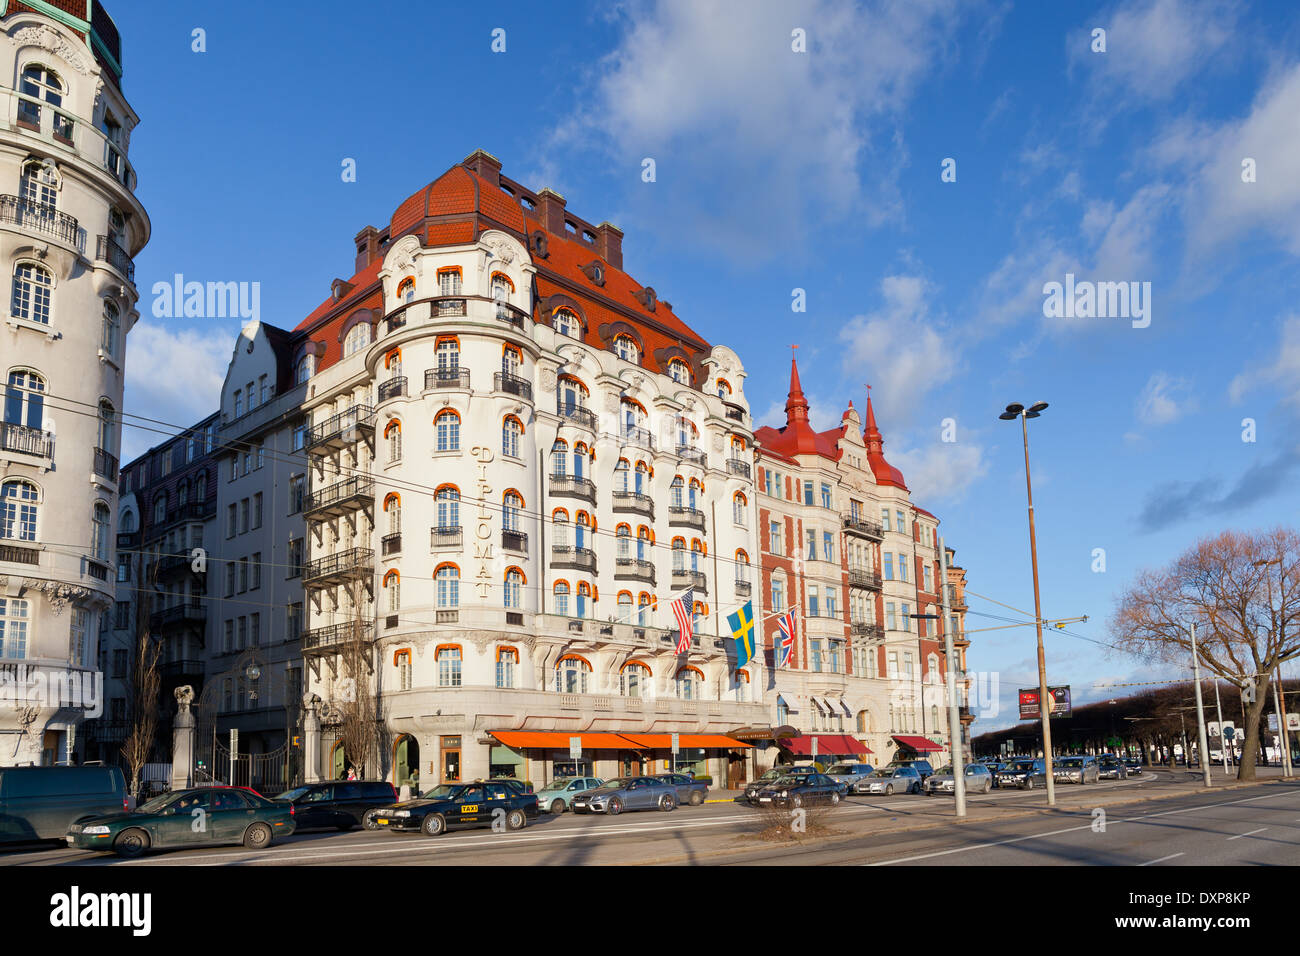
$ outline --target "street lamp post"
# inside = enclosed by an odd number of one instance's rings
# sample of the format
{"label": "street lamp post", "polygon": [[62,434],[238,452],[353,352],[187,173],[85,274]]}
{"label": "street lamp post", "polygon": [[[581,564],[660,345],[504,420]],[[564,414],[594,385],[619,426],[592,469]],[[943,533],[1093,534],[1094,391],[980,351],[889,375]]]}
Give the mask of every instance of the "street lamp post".
{"label": "street lamp post", "polygon": [[[1285,697],[1284,691],[1279,698],[1278,687],[1280,673],[1280,663],[1274,667],[1273,680],[1273,686],[1275,705],[1279,727],[1279,740],[1282,759],[1281,763],[1284,777],[1291,777],[1293,773],[1290,757],[1290,746],[1283,705]],[[1259,567],[1273,565],[1281,565],[1282,558],[1252,562],[1254,566]],[[1272,607],[1272,597],[1271,578],[1268,578],[1270,612],[1275,630],[1277,626],[1276,617]]]}
{"label": "street lamp post", "polygon": [[[1199,657],[1196,646],[1196,625],[1193,620],[1190,627],[1195,689],[1195,696],[1198,724],[1198,743],[1204,786],[1209,789],[1212,785],[1209,765],[1209,756],[1203,706],[1199,667]],[[1190,762],[1188,767],[1190,771]]]}
{"label": "street lamp post", "polygon": [[1047,687],[1038,570],[1037,565],[1035,528],[1029,460],[1027,430],[1027,419],[1037,417],[1049,406],[1041,400],[1028,408],[1017,403],[1009,404],[999,418],[1003,420],[1021,419],[1024,448],[1031,558],[1033,581],[1039,681],[1040,714],[1046,770],[1046,787],[1048,806],[1055,806],[1055,797],[1050,722],[1050,701]]}

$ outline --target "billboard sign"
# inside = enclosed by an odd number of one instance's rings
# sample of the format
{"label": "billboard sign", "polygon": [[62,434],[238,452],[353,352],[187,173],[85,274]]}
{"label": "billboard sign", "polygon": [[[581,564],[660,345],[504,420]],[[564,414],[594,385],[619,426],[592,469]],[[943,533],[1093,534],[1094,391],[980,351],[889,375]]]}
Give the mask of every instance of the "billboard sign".
{"label": "billboard sign", "polygon": [[[1063,685],[1048,688],[1050,704],[1049,711],[1050,716],[1055,717],[1070,716],[1071,710],[1070,685]],[[1027,720],[1038,718],[1040,714],[1039,693],[1037,689],[1021,689],[1018,693],[1020,719]]]}

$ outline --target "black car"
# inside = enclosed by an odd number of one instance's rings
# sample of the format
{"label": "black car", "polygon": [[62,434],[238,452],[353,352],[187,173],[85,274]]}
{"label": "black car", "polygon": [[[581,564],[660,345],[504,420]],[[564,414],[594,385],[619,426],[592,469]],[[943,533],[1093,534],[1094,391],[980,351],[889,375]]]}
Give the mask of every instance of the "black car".
{"label": "black car", "polygon": [[1039,785],[1045,786],[1047,782],[1046,762],[1045,758],[1023,758],[1014,760],[996,775],[1000,787],[1016,787],[1020,789],[1032,789]]}
{"label": "black car", "polygon": [[1099,770],[1099,779],[1126,779],[1129,772],[1125,762],[1116,756],[1108,754],[1102,754],[1097,759]]}
{"label": "black car", "polygon": [[439,835],[451,827],[502,826],[511,830],[523,829],[529,818],[538,815],[537,797],[533,794],[520,794],[514,787],[496,782],[465,784],[444,784],[425,792],[417,799],[391,805],[375,811],[374,818],[378,828],[406,832],[419,831],[429,836]]}
{"label": "black car", "polygon": [[793,807],[820,804],[839,805],[847,786],[823,774],[811,773],[779,777],[757,792],[750,802],[758,806]]}
{"label": "black car", "polygon": [[345,831],[364,824],[367,829],[375,829],[372,811],[395,803],[398,795],[391,783],[376,781],[335,781],[297,787],[279,794],[274,800],[293,804],[297,829],[332,827]]}
{"label": "black car", "polygon": [[767,787],[783,776],[792,775],[813,774],[817,773],[816,768],[809,765],[805,766],[796,766],[786,765],[774,767],[764,772],[759,778],[746,784],[743,795],[742,800],[752,802],[759,791]]}
{"label": "black car", "polygon": [[1142,772],[1142,762],[1140,758],[1123,758],[1122,762],[1127,769],[1128,775],[1140,775]]}
{"label": "black car", "polygon": [[999,772],[1008,766],[1005,762],[998,760],[986,760],[984,761],[976,761],[983,765],[988,770],[992,777],[994,789],[999,787],[998,776]]}
{"label": "black car", "polygon": [[905,759],[899,760],[897,759],[892,761],[887,765],[888,767],[901,766],[909,766],[916,770],[920,776],[923,782],[934,773],[934,769],[932,765],[928,760],[922,759]]}

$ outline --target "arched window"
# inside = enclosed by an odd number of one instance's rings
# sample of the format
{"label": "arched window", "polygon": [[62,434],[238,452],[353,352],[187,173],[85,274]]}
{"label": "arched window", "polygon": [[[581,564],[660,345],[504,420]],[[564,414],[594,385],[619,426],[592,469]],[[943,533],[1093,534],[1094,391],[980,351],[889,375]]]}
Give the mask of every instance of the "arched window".
{"label": "arched window", "polygon": [[167,494],[164,492],[154,499],[154,520],[155,524],[161,524],[165,522],[167,517]]}
{"label": "arched window", "polygon": [[391,569],[384,575],[383,583],[388,599],[388,614],[396,614],[400,609],[400,575],[396,569]]}
{"label": "arched window", "polygon": [[683,478],[679,475],[674,478],[670,485],[670,506],[673,508],[680,508],[684,506],[684,495],[685,483]]}
{"label": "arched window", "polygon": [[520,515],[524,505],[524,499],[518,492],[511,490],[505,493],[503,497],[503,530],[518,532],[520,528]]}
{"label": "arched window", "polygon": [[937,683],[941,682],[942,676],[940,672],[939,657],[932,653],[927,657],[927,670],[926,681],[932,683]]}
{"label": "arched window", "polygon": [[616,529],[617,550],[616,557],[619,562],[630,559],[631,528],[626,524],[620,524]]}
{"label": "arched window", "polygon": [[460,425],[460,416],[454,411],[449,409],[441,412],[435,417],[436,444],[437,452],[459,451]]}
{"label": "arched window", "polygon": [[460,365],[459,358],[459,340],[451,335],[437,339],[436,350],[437,365],[440,380],[458,378]]}
{"label": "arched window", "polygon": [[562,478],[567,476],[568,462],[568,443],[561,439],[557,439],[552,446],[551,455],[551,471],[553,477]]}
{"label": "arched window", "polygon": [[498,648],[496,666],[496,687],[508,689],[515,687],[515,671],[519,663],[518,651],[513,648]]}
{"label": "arched window", "polygon": [[40,492],[36,485],[31,482],[20,479],[11,479],[0,484],[0,538],[21,541],[36,541],[37,535],[40,500]]}
{"label": "arched window", "polygon": [[314,364],[312,355],[304,355],[298,361],[295,367],[294,378],[295,385],[299,385],[308,381],[313,373]]}
{"label": "arched window", "polygon": [[691,568],[692,572],[698,572],[704,555],[703,543],[698,539],[693,538],[691,542]]}
{"label": "arched window", "polygon": [[460,575],[459,568],[452,564],[445,564],[438,567],[435,573],[437,597],[437,607],[442,608],[457,608],[459,604],[459,583]]}
{"label": "arched window", "polygon": [[703,675],[699,670],[693,667],[688,666],[680,669],[677,673],[675,681],[677,698],[684,700],[696,700],[700,698],[703,682]]}
{"label": "arched window", "polygon": [[672,540],[671,546],[672,554],[672,569],[675,573],[685,570],[685,562],[686,544],[684,538],[677,537]]}
{"label": "arched window", "polygon": [[415,281],[413,277],[406,277],[399,283],[397,291],[397,299],[403,303],[409,303],[414,299],[415,293]]}
{"label": "arched window", "polygon": [[567,582],[561,581],[555,584],[553,589],[554,603],[554,610],[557,615],[564,616],[568,616],[569,610],[569,598],[570,590]]}
{"label": "arched window", "polygon": [[344,344],[344,356],[348,357],[366,348],[370,342],[370,326],[368,322],[359,321],[347,333]]}
{"label": "arched window", "polygon": [[635,468],[635,478],[634,491],[638,493],[646,493],[649,486],[649,480],[652,475],[648,465],[642,461],[638,461]]}
{"label": "arched window", "polygon": [[739,583],[749,583],[749,559],[746,551],[742,550],[737,550],[735,554],[736,567],[735,565],[736,581]]}
{"label": "arched window", "polygon": [[383,509],[388,517],[388,535],[401,534],[401,503],[400,496],[395,493],[391,493],[384,498]]}
{"label": "arched window", "polygon": [[400,461],[402,456],[402,437],[400,420],[393,419],[385,428],[385,434],[388,444],[388,458],[390,462]]}
{"label": "arched window", "polygon": [[580,618],[586,618],[591,607],[591,598],[592,594],[591,585],[586,582],[579,582],[576,591],[576,616]]}
{"label": "arched window", "polygon": [[206,501],[207,495],[207,474],[204,472],[199,474],[195,484],[195,501],[201,504]]}
{"label": "arched window", "polygon": [[438,669],[438,687],[458,687],[462,684],[461,665],[462,661],[460,646],[447,646],[439,648],[436,652],[436,658]]}
{"label": "arched window", "polygon": [[640,364],[640,350],[635,340],[625,334],[615,336],[614,345],[614,350],[618,357],[628,362]]}
{"label": "arched window", "polygon": [[717,392],[717,396],[725,401],[730,399],[732,392],[731,385],[724,379],[718,379],[716,384]]}
{"label": "arched window", "polygon": [[20,369],[9,372],[5,395],[4,420],[7,424],[20,425],[39,430],[43,428],[43,404],[46,387],[45,380],[34,372]]}
{"label": "arched window", "polygon": [[178,501],[178,508],[183,510],[189,501],[189,487],[188,482],[182,481],[178,487],[177,493]]}
{"label": "arched window", "polygon": [[136,520],[134,512],[126,511],[122,516],[120,522],[120,529],[121,533],[133,533],[136,529]]}
{"label": "arched window", "polygon": [[617,621],[621,623],[628,623],[632,620],[633,606],[633,597],[630,591],[620,591],[617,596]]}
{"label": "arched window", "polygon": [[669,360],[668,367],[668,373],[670,378],[676,383],[690,385],[690,374],[689,369],[685,362],[677,358]]}
{"label": "arched window", "polygon": [[679,416],[676,420],[676,427],[678,448],[694,447],[696,439],[698,435],[698,430],[692,422],[684,417]]}
{"label": "arched window", "polygon": [[634,661],[624,665],[620,673],[620,694],[625,697],[634,698],[643,698],[649,686],[651,675],[649,668],[642,664]]}
{"label": "arched window", "polygon": [[653,541],[649,528],[644,526],[638,526],[637,533],[637,560],[647,560],[646,555],[647,551]]}
{"label": "arched window", "polygon": [[688,490],[687,505],[692,508],[696,508],[698,499],[703,497],[703,483],[698,479],[692,478],[688,485]]}
{"label": "arched window", "polygon": [[585,443],[579,442],[575,444],[573,452],[573,476],[576,478],[584,478],[585,465],[590,453]]}
{"label": "arched window", "polygon": [[[439,296],[444,297],[459,297],[462,293],[462,273],[460,267],[438,269]],[[438,314],[465,315],[465,300],[438,302]]]}
{"label": "arched window", "polygon": [[500,272],[493,274],[491,278],[491,297],[497,305],[496,311],[497,319],[510,320],[509,300],[510,294],[513,290],[513,284],[509,278]]}
{"label": "arched window", "polygon": [[22,218],[41,219],[49,219],[53,217],[57,204],[57,179],[52,168],[37,160],[29,160],[23,164],[20,176],[20,197],[24,202],[19,212]]}
{"label": "arched window", "polygon": [[117,358],[118,352],[118,343],[120,335],[120,312],[117,306],[111,301],[106,299],[104,303],[103,318],[103,332],[101,346],[106,356],[110,358]]}
{"label": "arched window", "polygon": [[93,505],[92,516],[92,527],[91,552],[96,559],[105,563],[109,560],[110,540],[110,511],[108,505],[100,500]]}
{"label": "arched window", "polygon": [[869,711],[864,709],[857,712],[856,719],[856,732],[860,734],[865,734],[869,733]]}
{"label": "arched window", "polygon": [[580,657],[573,655],[566,655],[556,665],[556,691],[560,693],[575,694],[584,694],[588,692],[588,677],[591,672],[591,665]]}
{"label": "arched window", "polygon": [[522,589],[525,579],[522,571],[516,567],[511,567],[505,572],[504,587],[504,606],[508,609],[519,609],[521,605],[521,599]]}
{"label": "arched window", "polygon": [[591,520],[589,515],[584,511],[578,511],[575,516],[575,523],[574,527],[575,537],[574,539],[576,548],[587,548],[590,544]]}
{"label": "arched window", "polygon": [[[23,98],[19,100],[19,119],[39,127],[42,108],[38,101],[43,101],[56,109],[62,107],[62,100],[65,90],[64,84],[58,74],[42,66],[33,64],[26,67],[23,71],[20,88]],[[71,120],[56,111],[53,130],[65,139],[71,138],[72,130]]]}
{"label": "arched window", "polygon": [[43,268],[30,263],[18,263],[13,274],[13,292],[11,310],[14,317],[49,325],[52,281],[49,272]]}
{"label": "arched window", "polygon": [[559,548],[567,548],[569,544],[569,516],[563,509],[556,509],[552,515],[554,547]]}
{"label": "arched window", "polygon": [[738,525],[744,525],[746,522],[747,501],[742,492],[736,492],[733,498],[733,522]]}
{"label": "arched window", "polygon": [[646,592],[642,592],[638,597],[638,608],[637,617],[638,625],[645,627],[649,611],[653,604],[653,599],[651,595]]}
{"label": "arched window", "polygon": [[643,406],[633,399],[625,398],[620,402],[623,416],[624,436],[645,443],[649,436],[641,434],[637,429],[645,430],[647,414]]}
{"label": "arched window", "polygon": [[738,702],[745,703],[749,701],[750,679],[748,672],[743,670],[735,671],[735,676],[737,699]]}
{"label": "arched window", "polygon": [[558,380],[558,397],[561,414],[568,414],[577,409],[582,409],[586,407],[589,394],[587,387],[579,380],[570,376],[564,376]]}
{"label": "arched window", "polygon": [[450,485],[444,485],[437,489],[435,495],[437,514],[437,531],[441,533],[459,531],[461,527],[459,515],[459,508],[460,494],[457,487]]}
{"label": "arched window", "polygon": [[518,378],[522,367],[522,353],[517,346],[507,344],[502,347],[502,371],[505,375]]}
{"label": "arched window", "polygon": [[116,420],[114,407],[106,400],[101,400],[99,404],[98,431],[98,448],[110,455],[114,454],[117,446],[116,439]]}
{"label": "arched window", "polygon": [[515,415],[508,415],[503,419],[502,430],[502,454],[507,457],[520,458],[520,443],[524,430],[522,422]]}
{"label": "arched window", "polygon": [[629,480],[630,468],[627,459],[619,459],[615,468],[615,491],[619,493],[627,493],[629,490]]}
{"label": "arched window", "polygon": [[568,309],[558,309],[553,316],[553,327],[557,333],[564,336],[574,338],[580,337],[581,331],[581,325],[576,315]]}

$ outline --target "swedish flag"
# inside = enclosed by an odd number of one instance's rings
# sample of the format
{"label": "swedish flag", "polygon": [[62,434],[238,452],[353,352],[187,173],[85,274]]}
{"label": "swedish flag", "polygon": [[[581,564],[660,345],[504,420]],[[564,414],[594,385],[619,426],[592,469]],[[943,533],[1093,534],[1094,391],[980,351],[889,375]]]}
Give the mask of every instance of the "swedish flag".
{"label": "swedish flag", "polygon": [[728,615],[728,623],[731,628],[736,642],[737,668],[741,668],[751,659],[755,657],[755,625],[753,615],[752,601],[745,603],[737,612]]}

